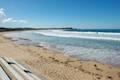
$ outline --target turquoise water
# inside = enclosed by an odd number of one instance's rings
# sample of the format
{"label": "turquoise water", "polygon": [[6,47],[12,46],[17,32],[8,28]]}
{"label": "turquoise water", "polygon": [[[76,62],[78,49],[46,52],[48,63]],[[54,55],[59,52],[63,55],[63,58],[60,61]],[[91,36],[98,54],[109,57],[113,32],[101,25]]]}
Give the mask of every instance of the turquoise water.
{"label": "turquoise water", "polygon": [[120,29],[81,29],[77,28],[79,29],[75,28],[71,28],[73,29],[68,29],[64,31],[72,31],[85,32],[108,32],[111,33],[109,32],[116,33],[120,33]]}
{"label": "turquoise water", "polygon": [[[76,37],[66,37],[56,36],[60,34],[55,33],[57,34],[55,36],[51,35],[52,36],[48,35],[45,35],[40,33],[36,33],[36,31],[30,31],[29,32],[25,32],[15,33],[7,34],[6,36],[12,37],[14,39],[18,40],[18,42],[29,42],[29,41],[33,43],[36,43],[40,45],[43,45],[49,48],[51,47],[56,50],[61,51],[65,54],[76,57],[82,59],[91,60],[95,60],[99,61],[103,63],[111,64],[116,66],[120,65],[120,41],[118,40],[113,40],[97,39],[82,38]],[[119,34],[118,37],[116,38],[119,38]],[[37,32],[41,32],[39,31],[37,31]],[[64,35],[63,32],[62,35]]]}

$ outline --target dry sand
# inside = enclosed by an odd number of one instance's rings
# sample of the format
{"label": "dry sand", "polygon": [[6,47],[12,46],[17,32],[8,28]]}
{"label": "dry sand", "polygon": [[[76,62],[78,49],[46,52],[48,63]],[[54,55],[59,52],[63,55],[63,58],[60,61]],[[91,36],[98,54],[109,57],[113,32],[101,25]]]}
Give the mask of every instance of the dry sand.
{"label": "dry sand", "polygon": [[44,79],[42,80],[120,80],[120,68],[116,68],[111,66],[94,61],[84,61],[69,57],[69,56],[61,54],[61,53],[56,52],[52,50],[47,49],[43,47],[39,47],[30,45],[24,45],[16,44],[2,36],[2,34],[0,34],[0,56],[12,57],[13,58],[19,62],[19,63],[23,64],[32,70],[33,73],[40,77],[44,77]]}

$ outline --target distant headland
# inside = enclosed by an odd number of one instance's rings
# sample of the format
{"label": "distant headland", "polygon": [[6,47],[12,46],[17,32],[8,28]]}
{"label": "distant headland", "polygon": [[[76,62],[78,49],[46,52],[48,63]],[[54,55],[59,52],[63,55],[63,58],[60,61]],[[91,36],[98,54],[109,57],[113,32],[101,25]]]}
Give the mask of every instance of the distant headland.
{"label": "distant headland", "polygon": [[22,31],[35,30],[70,30],[74,28],[67,28],[69,27],[65,28],[8,28],[0,27],[0,32],[13,31]]}

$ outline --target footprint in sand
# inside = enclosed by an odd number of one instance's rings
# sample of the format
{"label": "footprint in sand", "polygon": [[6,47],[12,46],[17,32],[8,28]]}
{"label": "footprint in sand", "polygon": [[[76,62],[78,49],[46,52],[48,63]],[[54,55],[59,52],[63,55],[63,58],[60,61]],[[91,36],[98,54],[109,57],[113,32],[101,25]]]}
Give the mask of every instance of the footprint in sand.
{"label": "footprint in sand", "polygon": [[96,69],[96,70],[100,71],[104,71],[102,69],[98,68],[98,67],[95,63],[94,66]]}
{"label": "footprint in sand", "polygon": [[120,72],[117,73],[119,78],[120,78]]}
{"label": "footprint in sand", "polygon": [[109,80],[113,80],[113,79],[111,76],[107,76],[107,79]]}
{"label": "footprint in sand", "polygon": [[93,73],[93,76],[94,80],[100,80],[103,76],[104,75],[96,74]]}

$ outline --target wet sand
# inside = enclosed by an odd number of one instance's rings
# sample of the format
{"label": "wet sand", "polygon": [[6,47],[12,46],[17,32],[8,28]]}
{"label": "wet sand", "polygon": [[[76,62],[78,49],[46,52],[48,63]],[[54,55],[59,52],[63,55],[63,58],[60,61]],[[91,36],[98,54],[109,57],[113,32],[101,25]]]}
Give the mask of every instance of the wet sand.
{"label": "wet sand", "polygon": [[73,58],[55,51],[51,50],[41,46],[25,45],[16,44],[10,40],[1,35],[5,33],[1,33],[0,36],[0,56],[12,57],[20,63],[29,68],[35,74],[39,77],[42,77],[43,79],[44,80],[120,80],[120,68],[113,67],[108,65],[104,64],[94,61],[87,61],[79,60],[75,58]]}

